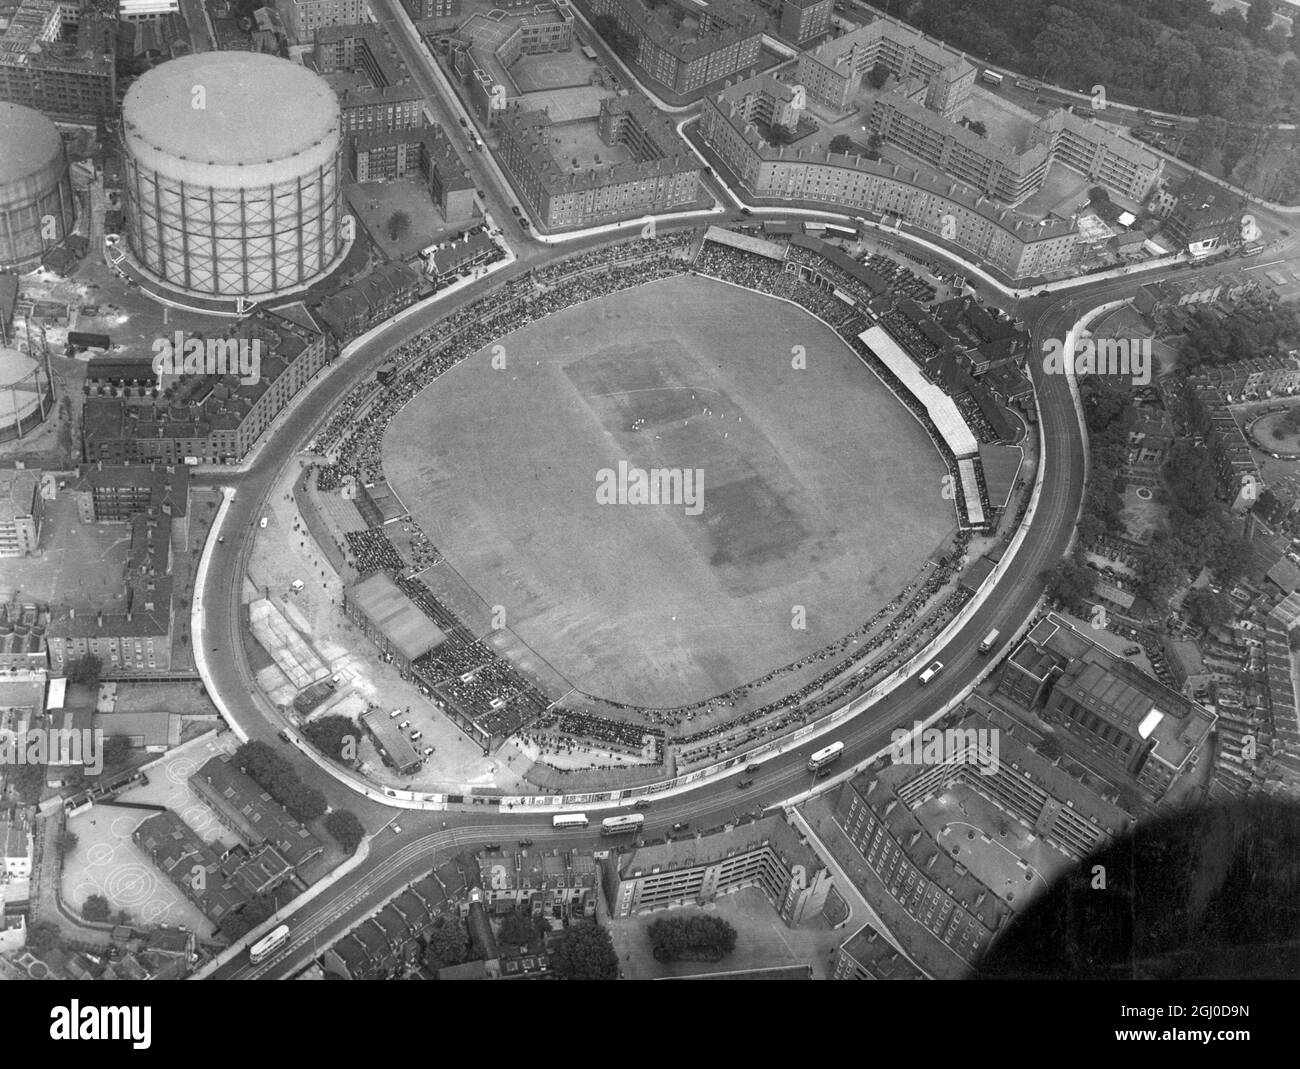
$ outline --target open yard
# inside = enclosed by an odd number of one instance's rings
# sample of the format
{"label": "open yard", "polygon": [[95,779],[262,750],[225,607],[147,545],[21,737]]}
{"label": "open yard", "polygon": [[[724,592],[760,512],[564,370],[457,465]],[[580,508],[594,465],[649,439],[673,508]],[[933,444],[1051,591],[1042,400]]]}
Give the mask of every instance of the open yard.
{"label": "open yard", "polygon": [[[952,506],[941,497],[943,466],[924,430],[826,326],[788,304],[701,278],[679,277],[564,310],[501,339],[441,378],[392,420],[385,439],[384,471],[418,523],[448,560],[422,576],[481,635],[499,623],[575,688],[614,701],[657,707],[686,704],[737,686],[836,640],[895,596],[952,530]],[[597,484],[615,477],[620,465],[693,475],[698,496],[659,504],[601,504]],[[439,583],[442,572],[454,573],[462,582]],[[799,347],[807,367],[791,367]]]}

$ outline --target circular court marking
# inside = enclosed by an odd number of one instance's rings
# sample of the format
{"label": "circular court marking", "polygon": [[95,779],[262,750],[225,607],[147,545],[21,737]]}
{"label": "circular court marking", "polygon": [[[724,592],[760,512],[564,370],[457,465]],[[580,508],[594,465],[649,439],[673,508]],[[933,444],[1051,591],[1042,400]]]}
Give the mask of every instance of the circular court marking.
{"label": "circular court marking", "polygon": [[171,904],[155,899],[145,905],[142,911],[142,917],[147,922],[155,922],[167,916],[171,910]]}
{"label": "circular court marking", "polygon": [[97,843],[92,845],[87,853],[89,865],[94,866],[105,865],[112,861],[115,852],[115,848],[105,843]]}
{"label": "circular court marking", "polygon": [[196,760],[189,758],[179,758],[169,764],[166,773],[167,780],[174,784],[185,784],[191,775],[196,771],[198,766]]}
{"label": "circular court marking", "polygon": [[114,836],[120,839],[129,839],[138,822],[135,818],[123,817],[116,817],[112,822],[110,826],[112,832]]}
{"label": "circular court marking", "polygon": [[123,865],[112,873],[105,882],[105,892],[112,902],[120,906],[139,906],[150,900],[157,890],[158,880],[156,876],[142,865],[132,863]]}
{"label": "circular court marking", "polygon": [[212,823],[213,819],[211,812],[206,806],[196,803],[183,810],[181,814],[183,821],[196,831],[205,829]]}

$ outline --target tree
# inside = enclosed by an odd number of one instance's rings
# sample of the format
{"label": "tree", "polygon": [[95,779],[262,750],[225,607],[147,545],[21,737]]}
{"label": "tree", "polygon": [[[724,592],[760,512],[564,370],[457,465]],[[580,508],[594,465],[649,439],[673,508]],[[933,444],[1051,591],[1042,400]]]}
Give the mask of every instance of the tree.
{"label": "tree", "polygon": [[44,920],[35,920],[28,927],[26,937],[26,948],[34,954],[39,957],[54,949],[60,941],[60,930],[54,923]]}
{"label": "tree", "polygon": [[577,921],[570,926],[558,950],[556,957],[556,972],[562,979],[577,980],[612,980],[618,977],[618,958],[607,930],[594,921]]}
{"label": "tree", "polygon": [[879,90],[885,85],[891,73],[887,65],[878,60],[867,74],[867,81],[871,88]]}
{"label": "tree", "polygon": [[355,814],[348,810],[333,810],[324,817],[324,829],[334,837],[348,854],[353,854],[364,838],[366,830]]}
{"label": "tree", "polygon": [[502,944],[513,946],[522,946],[533,942],[537,935],[536,930],[530,918],[517,910],[505,915],[502,920],[497,940]]}
{"label": "tree", "polygon": [[71,684],[85,684],[89,686],[97,686],[102,672],[102,659],[93,653],[87,653],[81,657],[69,661],[66,667],[66,679]]}
{"label": "tree", "polygon": [[462,920],[458,917],[450,917],[442,916],[437,919],[428,934],[424,962],[427,967],[435,971],[442,968],[462,963],[466,958],[468,942],[468,933]]}
{"label": "tree", "polygon": [[1077,614],[1082,614],[1092,593],[1097,576],[1091,569],[1071,559],[1062,561],[1054,568],[1044,573],[1041,577],[1046,586],[1048,596],[1055,599]]}
{"label": "tree", "polygon": [[855,151],[855,146],[851,137],[841,134],[832,138],[828,147],[830,152],[840,154],[847,154]]}
{"label": "tree", "polygon": [[305,725],[302,732],[314,746],[328,757],[348,763],[354,763],[358,754],[358,734],[356,726],[348,717],[332,714],[312,721]]}
{"label": "tree", "polygon": [[115,735],[107,738],[103,745],[103,760],[105,768],[116,768],[126,763],[130,756],[132,748],[131,740],[128,736],[120,735]]}
{"label": "tree", "polygon": [[1182,611],[1190,620],[1207,629],[1212,630],[1226,625],[1234,616],[1233,607],[1229,599],[1221,594],[1216,594],[1207,589],[1197,589],[1189,592],[1183,600]]}
{"label": "tree", "polygon": [[37,805],[46,786],[46,766],[41,764],[22,764],[10,775],[9,784],[24,805]]}
{"label": "tree", "polygon": [[409,215],[401,210],[396,210],[390,215],[384,227],[390,240],[396,241],[409,232],[411,221]]}
{"label": "tree", "polygon": [[701,914],[661,917],[652,923],[647,930],[655,958],[663,962],[687,958],[701,958],[709,960],[719,960],[734,950],[737,934],[733,926],[722,918]]}
{"label": "tree", "polygon": [[76,848],[79,842],[78,836],[66,828],[61,831],[56,839],[56,851],[60,860],[62,860]]}
{"label": "tree", "polygon": [[987,128],[983,122],[977,120],[973,120],[966,123],[968,129],[973,133],[980,137],[987,137]]}
{"label": "tree", "polygon": [[84,919],[91,922],[100,923],[108,921],[112,912],[109,902],[102,895],[92,894],[86,900],[82,907],[81,912]]}

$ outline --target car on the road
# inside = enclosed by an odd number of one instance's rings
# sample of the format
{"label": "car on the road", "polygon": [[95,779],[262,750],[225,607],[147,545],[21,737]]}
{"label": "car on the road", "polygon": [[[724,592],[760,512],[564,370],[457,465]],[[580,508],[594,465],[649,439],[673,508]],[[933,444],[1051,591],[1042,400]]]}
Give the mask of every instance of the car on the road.
{"label": "car on the road", "polygon": [[752,210],[747,207],[741,207],[739,212],[743,215],[748,216],[752,216],[753,214]]}
{"label": "car on the road", "polygon": [[392,827],[394,834],[401,834],[402,830],[399,825],[394,824]]}
{"label": "car on the road", "polygon": [[923,685],[928,683],[945,667],[941,661],[936,661],[919,674],[919,682]]}
{"label": "car on the road", "polygon": [[518,217],[522,217],[522,211],[518,205],[512,205],[511,209],[513,214]]}
{"label": "car on the road", "polygon": [[409,720],[405,720],[400,723],[399,726],[400,729],[404,730],[410,727],[411,725]]}
{"label": "car on the road", "polygon": [[218,544],[224,544],[224,536],[219,536],[217,540]]}
{"label": "car on the road", "polygon": [[522,839],[518,841],[518,846],[522,849],[527,849],[533,845],[533,840],[529,839]]}
{"label": "car on the road", "polygon": [[652,804],[649,800],[643,799],[639,799],[634,803],[633,808],[638,809],[648,809]]}
{"label": "car on the road", "polygon": [[758,763],[751,763],[744,768],[745,773],[758,773],[761,769],[761,765]]}
{"label": "car on the road", "polygon": [[751,778],[746,778],[738,781],[737,784],[737,789],[745,789],[751,786],[755,781]]}
{"label": "car on the road", "polygon": [[1140,646],[1131,646],[1126,648],[1123,652],[1126,657],[1139,655],[1142,651]]}
{"label": "car on the road", "polygon": [[291,738],[286,730],[280,730],[277,734],[278,738],[286,742],[290,742]]}
{"label": "car on the road", "polygon": [[675,833],[687,830],[690,826],[690,822],[680,822],[672,824],[671,831]]}

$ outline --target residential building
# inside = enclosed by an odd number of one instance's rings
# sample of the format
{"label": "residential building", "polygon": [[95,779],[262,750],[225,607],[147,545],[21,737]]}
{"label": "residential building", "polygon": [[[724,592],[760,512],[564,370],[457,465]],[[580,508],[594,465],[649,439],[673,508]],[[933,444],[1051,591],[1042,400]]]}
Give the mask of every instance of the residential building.
{"label": "residential building", "polygon": [[[7,16],[7,23],[0,32],[0,99],[33,108],[55,119],[90,122],[113,117],[116,109],[116,68],[118,44],[118,6],[116,0],[22,0]],[[75,26],[70,39],[64,29]]]}
{"label": "residential building", "polygon": [[404,7],[412,19],[418,21],[435,19],[458,18],[461,14],[461,0],[402,0]]}
{"label": "residential building", "polygon": [[292,398],[337,356],[337,340],[327,331],[315,331],[270,312],[261,311],[239,324],[231,341],[258,342],[260,357],[257,382],[246,383],[234,376],[186,375],[174,384],[170,395],[132,404],[121,398],[89,398],[83,407],[82,453],[85,461],[116,465],[154,462],[176,466],[192,463],[234,463],[243,458]]}
{"label": "residential building", "polygon": [[1012,279],[1036,276],[1063,269],[1078,261],[1078,224],[1065,220],[1034,220],[989,199],[985,194],[928,168],[908,167],[846,155],[767,144],[756,124],[792,103],[791,87],[766,74],[738,83],[705,100],[699,123],[699,136],[752,197],[772,202],[807,201],[865,217],[884,226],[912,227],[928,239],[964,251]]}
{"label": "residential building", "polygon": [[874,928],[867,925],[836,949],[831,971],[831,978],[837,980],[922,980],[927,978],[923,972],[889,942]]}
{"label": "residential building", "polygon": [[32,469],[4,470],[0,471],[0,557],[20,557],[34,554],[38,550],[41,524],[44,508],[44,499],[41,492],[41,471]]}
{"label": "residential building", "polygon": [[499,161],[511,174],[521,198],[547,230],[572,229],[687,208],[698,202],[701,164],[688,150],[669,121],[641,101],[630,97],[602,100],[598,132],[606,143],[624,145],[633,155],[634,161],[574,173],[560,165],[550,150],[550,117],[543,111],[508,111],[500,120]]}
{"label": "residential building", "polygon": [[[759,61],[763,21],[738,0],[717,0],[707,5],[690,4],[688,0],[669,0],[650,9],[640,0],[587,0],[591,15],[612,17],[622,31],[636,39],[634,61],[654,83],[679,94],[688,94],[753,67]],[[690,29],[685,28],[681,17],[691,15]]]}
{"label": "residential building", "polygon": [[829,32],[833,10],[833,0],[779,0],[779,12],[780,16],[779,31],[780,35],[787,40],[797,44],[804,43]]}
{"label": "residential building", "polygon": [[7,880],[24,880],[30,878],[34,859],[33,838],[30,824],[15,813],[9,819],[0,821],[0,874]]}
{"label": "residential building", "polygon": [[341,342],[363,333],[415,301],[423,291],[420,276],[403,262],[394,261],[380,265],[360,280],[350,284],[323,301],[313,309],[313,314],[331,337]]}
{"label": "residential building", "polygon": [[1177,191],[1177,202],[1165,222],[1164,232],[1195,256],[1202,256],[1241,240],[1243,221],[1247,208],[1245,197],[1193,173]]}
{"label": "residential building", "polygon": [[443,131],[437,127],[403,127],[390,130],[363,132],[350,137],[345,151],[352,172],[357,182],[374,182],[417,177],[427,182],[431,198],[446,220],[468,218],[475,212],[475,189],[473,179]]}
{"label": "residential building", "polygon": [[603,861],[602,880],[610,916],[619,917],[690,904],[703,905],[743,887],[755,886],[762,890],[787,926],[799,925],[823,901],[832,881],[821,861],[779,814],[690,839],[637,848],[628,853],[613,855]]}
{"label": "residential building", "polygon": [[368,15],[368,5],[365,0],[277,0],[276,6],[286,30],[296,44],[310,44],[316,30],[332,25],[362,23]]}
{"label": "residential building", "polygon": [[190,777],[188,783],[191,789],[208,804],[222,824],[240,836],[248,846],[259,847],[268,842],[296,870],[323,853],[323,844],[249,776],[237,768],[228,756],[213,757]]}
{"label": "residential building", "polygon": [[[253,898],[237,878],[239,862],[231,863],[212,845],[206,842],[173,812],[166,810],[149,817],[140,823],[132,834],[132,840],[185,897],[219,928],[238,926],[237,915]],[[194,878],[201,872],[202,879]]]}

